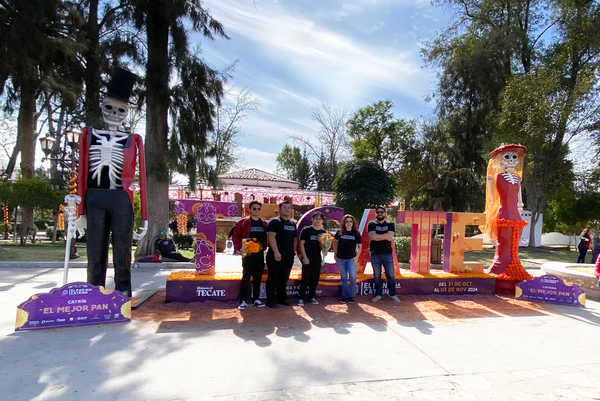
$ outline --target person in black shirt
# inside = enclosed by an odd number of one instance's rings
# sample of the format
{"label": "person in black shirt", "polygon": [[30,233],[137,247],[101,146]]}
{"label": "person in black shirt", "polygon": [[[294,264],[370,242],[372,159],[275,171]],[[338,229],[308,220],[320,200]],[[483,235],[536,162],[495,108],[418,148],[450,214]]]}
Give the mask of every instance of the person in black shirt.
{"label": "person in black shirt", "polygon": [[271,308],[277,308],[279,304],[288,306],[291,304],[286,300],[287,290],[287,284],[294,261],[296,247],[298,241],[295,221],[291,219],[292,213],[292,206],[289,202],[285,201],[279,204],[279,216],[270,220],[267,227],[267,233],[269,248],[266,259],[268,274],[266,283],[267,299],[267,306]]}
{"label": "person in black shirt", "polygon": [[382,289],[381,270],[383,264],[387,280],[388,296],[396,302],[401,302],[396,294],[395,277],[391,241],[393,240],[395,229],[394,223],[385,219],[386,215],[385,207],[376,207],[376,220],[369,221],[367,229],[370,241],[370,257],[373,270],[376,294],[372,301],[376,302],[382,299]]}
{"label": "person in black shirt", "polygon": [[[339,231],[335,234],[333,247],[334,251],[334,256],[336,260],[340,273],[342,292],[342,297],[341,302],[346,303],[353,303],[356,292],[356,270],[357,260],[362,250],[361,236],[358,230],[354,217],[349,214],[345,214],[342,220],[342,226]],[[348,287],[348,277],[350,281],[350,287]]]}
{"label": "person in black shirt", "polygon": [[[317,211],[312,216],[312,225],[304,227],[300,236],[300,249],[302,260],[302,275],[300,289],[298,299],[298,305],[303,306],[305,301],[314,304],[320,303],[315,299],[317,285],[319,280],[322,260],[321,255],[321,249],[319,239],[320,235],[326,233],[323,227],[324,218],[322,213]],[[308,286],[308,296],[305,294]]]}
{"label": "person in black shirt", "polygon": [[[242,260],[243,274],[240,285],[239,300],[239,304],[238,309],[242,310],[247,307],[248,290],[251,276],[253,281],[253,293],[252,302],[254,306],[261,307],[265,306],[259,299],[261,282],[264,269],[264,250],[267,246],[267,240],[266,235],[267,225],[261,217],[262,204],[257,201],[251,201],[249,205],[250,215],[237,223],[234,228],[232,236],[234,244],[235,252],[242,254]],[[256,253],[249,254],[244,250],[243,239],[254,239],[261,244],[261,250]]]}
{"label": "person in black shirt", "polygon": [[190,260],[184,256],[179,252],[177,252],[177,248],[172,239],[167,237],[165,231],[158,232],[158,238],[155,242],[154,246],[155,254],[159,254],[167,258],[183,262],[190,262]]}

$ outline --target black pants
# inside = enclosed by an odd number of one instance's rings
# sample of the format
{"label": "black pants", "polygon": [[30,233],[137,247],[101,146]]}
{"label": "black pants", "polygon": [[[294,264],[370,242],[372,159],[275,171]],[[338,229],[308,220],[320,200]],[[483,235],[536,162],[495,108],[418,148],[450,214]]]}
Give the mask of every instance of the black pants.
{"label": "black pants", "polygon": [[579,253],[579,255],[576,263],[585,263],[585,259],[587,252],[587,248],[584,248],[578,247]]}
{"label": "black pants", "polygon": [[281,254],[282,256],[281,261],[275,261],[273,252],[269,250],[266,259],[268,271],[268,275],[266,283],[267,299],[267,303],[281,302],[285,301],[287,293],[287,284],[294,261],[294,253]]}
{"label": "black pants", "polygon": [[181,253],[174,251],[170,252],[167,252],[161,253],[162,256],[167,258],[183,262],[188,262],[191,260],[190,259],[184,256]]}
{"label": "black pants", "polygon": [[[302,264],[302,275],[300,288],[298,298],[300,299],[307,300],[315,298],[316,293],[316,289],[320,277],[321,265],[321,254],[317,255],[308,255],[309,260],[309,264]],[[308,286],[308,295],[305,294]]]}
{"label": "black pants", "polygon": [[264,269],[264,250],[257,253],[249,255],[242,259],[243,273],[240,285],[239,298],[240,303],[248,299],[248,291],[251,277],[253,282],[252,301],[258,300],[260,293],[260,286]]}
{"label": "black pants", "polygon": [[133,225],[133,212],[130,200],[126,192],[122,190],[88,189],[86,193],[86,201],[87,225],[86,242],[88,258],[87,281],[93,285],[105,286],[108,261],[109,239],[111,232],[113,241],[113,257],[115,289],[122,292],[126,295],[131,296],[131,260]]}

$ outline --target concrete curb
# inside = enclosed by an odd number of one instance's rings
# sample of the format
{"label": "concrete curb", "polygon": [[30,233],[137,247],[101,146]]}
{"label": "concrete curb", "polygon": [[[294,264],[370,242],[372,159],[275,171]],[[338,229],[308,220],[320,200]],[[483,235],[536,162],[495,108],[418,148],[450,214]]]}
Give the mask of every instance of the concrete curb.
{"label": "concrete curb", "polygon": [[578,266],[589,266],[593,267],[595,265],[589,264],[580,264],[556,262],[550,262],[542,265],[541,270],[548,274],[551,274],[561,278],[567,282],[578,285],[586,294],[586,298],[598,301],[600,301],[600,289],[598,286],[598,280],[593,274],[589,274],[570,269],[567,267]]}

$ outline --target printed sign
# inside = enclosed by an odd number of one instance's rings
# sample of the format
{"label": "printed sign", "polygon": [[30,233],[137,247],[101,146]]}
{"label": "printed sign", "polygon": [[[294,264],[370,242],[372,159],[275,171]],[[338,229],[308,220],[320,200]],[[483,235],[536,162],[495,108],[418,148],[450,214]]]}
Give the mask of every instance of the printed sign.
{"label": "printed sign", "polygon": [[556,276],[552,275],[543,275],[545,276],[536,277],[517,284],[515,291],[515,297],[517,299],[566,305],[570,306],[585,307],[585,293],[579,286],[572,284],[566,284],[563,280]]}
{"label": "printed sign", "polygon": [[232,301],[237,300],[239,296],[240,284],[240,280],[227,280],[187,281],[167,281],[166,288],[166,302],[194,302],[210,300],[219,301]]}
{"label": "printed sign", "polygon": [[[459,278],[439,279],[429,278],[407,279],[396,279],[396,295],[406,294],[423,295],[447,295],[470,294],[490,294],[494,292],[495,286],[495,279],[492,277],[488,278]],[[359,295],[375,295],[375,284],[373,279],[364,281],[359,284]],[[387,282],[384,278],[382,281],[382,292],[384,295],[388,293]]]}
{"label": "printed sign", "polygon": [[129,299],[117,291],[109,290],[83,282],[74,282],[61,287],[53,289],[48,293],[32,295],[28,300],[17,307],[17,314],[15,331],[35,330],[64,327],[123,322],[128,322],[131,318],[131,303]]}

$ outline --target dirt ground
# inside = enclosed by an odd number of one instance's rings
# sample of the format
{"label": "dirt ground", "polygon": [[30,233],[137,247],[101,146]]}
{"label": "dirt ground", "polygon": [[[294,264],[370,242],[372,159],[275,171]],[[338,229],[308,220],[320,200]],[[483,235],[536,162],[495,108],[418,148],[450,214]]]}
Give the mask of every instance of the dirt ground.
{"label": "dirt ground", "polygon": [[471,296],[460,295],[436,296],[420,296],[412,295],[402,296],[400,305],[386,298],[376,303],[371,302],[369,297],[358,297],[355,304],[341,304],[338,298],[320,298],[320,305],[290,306],[281,306],[277,309],[250,307],[245,310],[237,310],[237,302],[223,302],[211,301],[191,303],[165,303],[165,291],[159,291],[136,310],[132,311],[132,320],[158,323],[160,328],[170,330],[183,330],[188,326],[202,325],[203,330],[230,329],[240,323],[291,328],[297,325],[305,325],[308,320],[312,326],[337,328],[353,323],[374,324],[405,323],[422,321],[441,322],[459,322],[475,318],[490,317],[546,315],[554,314],[551,310],[543,305],[490,294]]}

